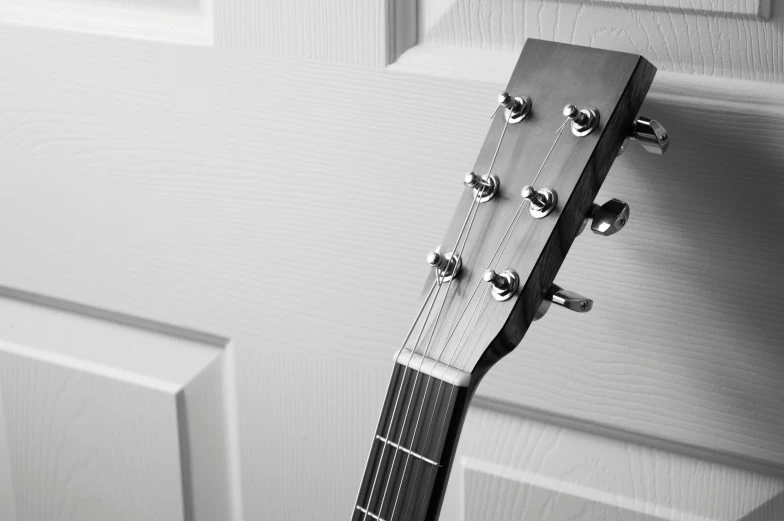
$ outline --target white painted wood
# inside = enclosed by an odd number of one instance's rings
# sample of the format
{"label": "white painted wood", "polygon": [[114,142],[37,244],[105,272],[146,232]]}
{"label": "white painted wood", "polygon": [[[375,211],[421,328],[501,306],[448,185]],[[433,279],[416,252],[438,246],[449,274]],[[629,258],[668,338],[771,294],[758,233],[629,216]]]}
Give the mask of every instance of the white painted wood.
{"label": "white painted wood", "polygon": [[764,1],[694,1],[690,0],[612,1],[489,0],[485,2],[466,0],[420,0],[419,42],[463,49],[474,49],[504,53],[517,53],[527,38],[538,38],[638,53],[642,54],[662,70],[701,75],[781,83],[784,79],[784,59],[782,37],[784,33],[784,15],[781,9],[771,9],[771,3]]}
{"label": "white painted wood", "polygon": [[173,43],[200,45],[212,45],[214,24],[212,18],[213,0],[89,0],[85,1],[67,0],[6,0],[0,3],[0,21],[15,24],[106,35],[117,37],[136,38]]}
{"label": "white painted wood", "polygon": [[711,0],[707,2],[697,2],[674,0],[623,0],[619,1],[611,0],[598,0],[598,1],[620,6],[625,6],[637,9],[646,9],[663,10],[669,12],[692,12],[704,15],[716,15],[732,17],[756,17],[764,19],[769,19],[771,8],[771,0]]}
{"label": "white painted wood", "polygon": [[[398,33],[390,33],[389,29],[396,27],[393,18],[387,15],[394,11],[392,0],[274,0],[261,2],[256,0],[231,0],[216,3],[215,33],[217,46],[319,60],[340,62],[370,66],[385,66],[388,61],[388,53],[398,38]],[[405,27],[397,26],[402,34]]]}
{"label": "white painted wood", "polygon": [[0,23],[154,41],[169,44],[183,44],[207,47],[213,46],[281,55],[370,66],[383,66],[394,61],[403,52],[416,43],[416,0],[274,0],[260,2],[256,0],[228,0],[217,2],[213,0],[4,0],[0,5]]}
{"label": "white painted wood", "polygon": [[11,473],[11,460],[9,450],[5,416],[3,402],[1,384],[0,387],[0,518],[9,521],[17,521],[13,484]]}
{"label": "white painted wood", "polygon": [[[439,242],[462,187],[462,173],[474,162],[501,84],[413,75],[399,68],[387,71],[265,57],[223,49],[177,48],[154,43],[7,27],[0,32],[7,81],[0,83],[0,222],[19,224],[1,227],[0,282],[77,301],[232,337],[236,351],[236,408],[246,519],[339,519],[349,516],[391,366],[389,359],[411,321],[426,274],[422,255]],[[782,199],[780,89],[751,82],[671,81],[665,75],[643,112],[664,122],[673,138],[669,156],[658,159],[632,147],[616,164],[599,199],[618,196],[632,203],[632,218],[625,233],[606,239],[586,235],[575,244],[557,281],[596,300],[595,309],[585,317],[553,310],[531,333],[519,350],[493,370],[479,390],[482,397],[581,422],[668,441],[707,460],[730,455],[735,465],[780,472],[784,465],[784,372],[779,231],[784,223],[775,203]],[[756,187],[770,204],[759,204],[741,187]],[[372,93],[373,111],[358,101],[357,93]],[[317,103],[298,103],[291,93],[304,93]],[[722,99],[748,91],[748,102]],[[441,106],[451,109],[447,120],[435,116]]]}
{"label": "white painted wood", "polygon": [[456,463],[461,478],[450,484],[448,495],[450,505],[461,505],[460,519],[464,521],[568,521],[577,519],[615,521],[771,521],[784,516],[784,480],[665,451],[601,437],[480,408],[472,408],[467,419]]}
{"label": "white painted wood", "polygon": [[8,447],[9,466],[4,469],[12,487],[17,519],[24,521],[51,519],[88,520],[173,520],[233,519],[229,487],[238,481],[230,475],[230,458],[235,458],[226,436],[222,346],[214,338],[194,333],[178,336],[182,330],[106,312],[85,313],[87,308],[6,289],[0,299],[0,388],[4,412],[2,448]]}
{"label": "white painted wood", "polygon": [[184,387],[177,397],[179,424],[181,459],[183,466],[183,483],[185,491],[186,521],[207,521],[225,519],[241,519],[239,512],[231,512],[240,504],[234,505],[231,487],[240,485],[231,474],[232,469],[227,463],[236,456],[235,448],[229,446],[230,440],[227,426],[231,420],[228,416],[226,397],[223,391],[226,357],[222,356],[206,368]]}

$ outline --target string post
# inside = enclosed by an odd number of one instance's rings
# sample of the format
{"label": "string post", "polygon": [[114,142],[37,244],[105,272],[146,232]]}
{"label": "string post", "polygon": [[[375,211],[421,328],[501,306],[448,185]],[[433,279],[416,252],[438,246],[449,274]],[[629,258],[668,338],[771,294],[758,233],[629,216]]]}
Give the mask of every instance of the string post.
{"label": "string post", "polygon": [[557,194],[553,189],[545,188],[538,190],[530,185],[525,185],[521,191],[521,196],[530,202],[530,206],[529,211],[532,216],[536,218],[542,218],[550,214],[557,205]]}
{"label": "string post", "polygon": [[474,198],[478,200],[480,203],[488,201],[493,198],[496,194],[500,185],[500,179],[494,174],[487,174],[483,176],[479,176],[477,173],[472,171],[467,174],[464,178],[464,184],[474,190]]}
{"label": "string post", "polygon": [[499,274],[492,269],[488,269],[483,276],[483,280],[491,285],[491,293],[494,298],[499,301],[505,301],[512,297],[519,287],[519,276],[512,270],[508,269]]}
{"label": "string post", "polygon": [[505,91],[499,95],[497,100],[500,106],[505,109],[505,117],[508,123],[518,123],[527,117],[530,112],[532,106],[532,102],[530,96],[522,96],[514,97]]}
{"label": "string post", "polygon": [[452,252],[444,254],[434,250],[427,255],[427,263],[436,270],[439,279],[441,283],[450,281],[451,280],[458,275],[462,266],[460,256]]}
{"label": "string post", "polygon": [[597,109],[593,108],[579,109],[575,104],[567,104],[563,110],[563,115],[567,117],[572,123],[572,131],[575,136],[582,137],[588,135],[598,126],[599,120],[599,113]]}

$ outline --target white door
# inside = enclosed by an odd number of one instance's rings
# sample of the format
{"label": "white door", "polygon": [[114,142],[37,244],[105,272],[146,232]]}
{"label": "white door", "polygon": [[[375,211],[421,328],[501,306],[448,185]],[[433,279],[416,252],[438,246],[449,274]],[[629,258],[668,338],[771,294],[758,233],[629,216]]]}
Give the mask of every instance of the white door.
{"label": "white door", "polygon": [[632,204],[630,226],[613,238],[580,237],[556,280],[595,299],[595,309],[586,316],[553,312],[533,327],[519,348],[487,375],[467,420],[441,519],[473,521],[669,520],[777,521],[784,518],[784,331],[780,265],[784,162],[784,6],[776,0],[569,2],[521,0],[2,0],[0,9],[0,286],[0,520],[262,520],[349,519],[396,348],[414,314],[427,271],[422,258],[441,237],[488,126],[488,116],[526,38],[533,37],[642,53],[660,69],[642,113],[663,122],[672,137],[669,156],[656,159],[633,147],[616,161],[599,199],[618,197]]}

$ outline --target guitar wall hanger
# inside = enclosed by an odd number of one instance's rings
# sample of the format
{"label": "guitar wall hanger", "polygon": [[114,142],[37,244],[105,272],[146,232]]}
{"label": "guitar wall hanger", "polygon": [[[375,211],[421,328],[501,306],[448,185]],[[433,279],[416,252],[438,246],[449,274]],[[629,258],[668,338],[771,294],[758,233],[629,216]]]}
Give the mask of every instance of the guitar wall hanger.
{"label": "guitar wall hanger", "polygon": [[628,225],[630,205],[615,198],[599,206],[594,201],[614,161],[632,138],[653,154],[666,153],[670,138],[660,123],[637,115],[655,74],[655,67],[638,55],[528,39],[506,89],[500,96],[485,141],[469,174],[464,177],[465,189],[439,248],[427,256],[431,274],[425,287],[424,299],[395,357],[394,369],[352,516],[352,521],[437,521],[467,406],[485,373],[515,348],[542,349],[538,344],[526,345],[523,339],[532,323],[545,315],[553,304],[578,313],[590,312],[594,301],[554,284],[555,277],[575,238],[589,225],[593,233],[609,237]]}

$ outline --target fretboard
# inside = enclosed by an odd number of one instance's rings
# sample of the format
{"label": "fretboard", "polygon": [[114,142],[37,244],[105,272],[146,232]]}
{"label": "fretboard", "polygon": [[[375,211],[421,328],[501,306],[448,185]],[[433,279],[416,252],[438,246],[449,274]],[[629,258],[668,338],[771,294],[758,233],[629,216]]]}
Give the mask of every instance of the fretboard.
{"label": "fretboard", "polygon": [[[396,363],[371,449],[359,494],[351,521],[420,521],[436,519],[441,505],[461,426],[472,392],[465,382],[451,383],[417,370],[421,366],[412,360],[409,367]],[[437,371],[428,371],[437,376]]]}

